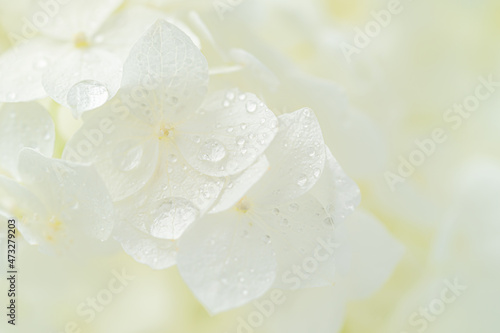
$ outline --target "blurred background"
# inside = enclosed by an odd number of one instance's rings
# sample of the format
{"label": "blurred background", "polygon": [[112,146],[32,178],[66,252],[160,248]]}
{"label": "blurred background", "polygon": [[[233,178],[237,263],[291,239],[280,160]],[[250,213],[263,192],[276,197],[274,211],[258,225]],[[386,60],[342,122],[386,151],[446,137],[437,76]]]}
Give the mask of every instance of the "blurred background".
{"label": "blurred background", "polygon": [[[308,0],[219,0],[148,1],[132,0],[123,3],[122,7],[138,5],[161,11],[185,23],[201,41],[202,50],[212,69],[240,66],[240,70],[211,76],[211,89],[238,85],[240,89],[255,92],[278,114],[309,106],[318,114],[326,140],[337,160],[361,188],[363,213],[380,222],[389,234],[405,247],[404,256],[378,290],[366,298],[339,304],[342,291],[326,289],[300,291],[262,327],[240,332],[397,333],[427,332],[440,333],[500,333],[500,41],[500,2],[495,0]],[[46,257],[27,245],[21,244],[21,322],[25,325],[7,332],[116,332],[124,333],[205,332],[236,332],[239,317],[249,312],[246,307],[211,317],[195,299],[174,268],[163,271],[154,271],[119,252],[85,261]],[[77,315],[77,308],[90,297],[95,297],[115,274],[125,269],[134,279],[88,322]],[[22,28],[22,19],[37,6],[37,1],[1,1],[0,13],[0,51],[10,48],[9,33]],[[80,124],[68,111],[48,101],[40,101],[49,107],[58,127],[58,154]]]}

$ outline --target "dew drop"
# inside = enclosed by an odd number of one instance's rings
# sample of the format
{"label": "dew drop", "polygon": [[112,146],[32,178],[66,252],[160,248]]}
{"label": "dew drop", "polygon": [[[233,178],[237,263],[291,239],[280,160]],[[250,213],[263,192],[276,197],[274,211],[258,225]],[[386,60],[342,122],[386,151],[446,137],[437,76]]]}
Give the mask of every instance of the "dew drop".
{"label": "dew drop", "polygon": [[235,96],[234,92],[230,91],[229,90],[226,94],[226,98],[231,101],[232,100],[234,100]]}
{"label": "dew drop", "polygon": [[186,229],[198,216],[198,210],[187,200],[180,198],[173,198],[161,204],[154,218],[149,227],[150,232],[152,236],[163,239],[178,239]]}
{"label": "dew drop", "polygon": [[299,209],[299,205],[297,203],[293,203],[289,205],[289,208],[290,212],[297,212]]}
{"label": "dew drop", "polygon": [[257,104],[253,101],[248,101],[246,105],[246,108],[249,113],[251,113],[255,112],[257,108]]}
{"label": "dew drop", "polygon": [[230,102],[227,100],[226,99],[223,103],[224,108],[225,107],[229,107],[230,106]]}
{"label": "dew drop", "polygon": [[240,145],[244,145],[245,143],[245,139],[241,137],[237,138],[237,144]]}
{"label": "dew drop", "polygon": [[240,126],[241,129],[244,130],[247,128],[247,124],[245,123],[241,123]]}
{"label": "dew drop", "polygon": [[102,84],[96,81],[92,80],[84,80],[73,85],[70,89],[67,95],[67,102],[69,106],[73,109],[77,111],[85,111],[89,110],[94,109],[102,105],[107,101],[109,97],[109,93],[106,87]]}
{"label": "dew drop", "polygon": [[169,154],[167,158],[169,162],[174,163],[178,161],[176,160],[178,160],[176,155],[174,154]]}
{"label": "dew drop", "polygon": [[137,146],[132,142],[123,142],[116,147],[113,153],[113,161],[117,167],[121,170],[126,172],[135,169],[140,163],[142,159],[143,155],[143,150],[141,146]]}
{"label": "dew drop", "polygon": [[272,212],[273,212],[274,215],[279,215],[280,211],[278,208],[274,208]]}
{"label": "dew drop", "polygon": [[262,240],[264,243],[265,244],[270,244],[271,242],[271,237],[268,235],[264,235],[266,236],[263,236]]}
{"label": "dew drop", "polygon": [[226,149],[219,141],[211,139],[205,142],[200,149],[198,157],[202,160],[213,162],[217,162],[222,160],[226,155]]}
{"label": "dew drop", "polygon": [[241,94],[237,97],[240,98],[238,99],[242,101],[246,99],[246,95],[245,94]]}
{"label": "dew drop", "polygon": [[313,174],[315,178],[319,178],[319,177],[321,174],[321,170],[318,168],[314,170],[313,173]]}
{"label": "dew drop", "polygon": [[297,183],[300,187],[304,187],[306,184],[308,180],[307,177],[308,176],[302,175],[297,179]]}
{"label": "dew drop", "polygon": [[334,221],[333,221],[332,217],[328,217],[324,219],[323,223],[328,226],[330,227],[334,225]]}

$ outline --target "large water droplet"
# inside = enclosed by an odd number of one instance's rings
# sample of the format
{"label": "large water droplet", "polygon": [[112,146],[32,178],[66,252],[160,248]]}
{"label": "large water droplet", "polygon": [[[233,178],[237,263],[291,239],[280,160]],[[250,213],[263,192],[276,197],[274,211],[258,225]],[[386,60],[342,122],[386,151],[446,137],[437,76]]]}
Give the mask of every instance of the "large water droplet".
{"label": "large water droplet", "polygon": [[207,141],[201,146],[198,157],[202,160],[213,162],[217,162],[222,160],[226,155],[226,149],[219,141],[211,139]]}
{"label": "large water droplet", "polygon": [[308,180],[307,176],[303,175],[302,175],[297,179],[297,183],[300,187],[304,187],[306,184]]}
{"label": "large water droplet", "polygon": [[133,142],[123,142],[117,146],[113,152],[113,161],[116,166],[121,170],[126,172],[135,169],[140,163],[143,156],[143,150],[141,145],[137,145]]}
{"label": "large water droplet", "polygon": [[102,84],[96,81],[92,80],[84,80],[73,85],[70,89],[67,95],[67,102],[70,107],[75,110],[80,112],[89,110],[94,109],[102,105],[107,101],[109,97],[109,93],[106,87]]}
{"label": "large water droplet", "polygon": [[151,235],[158,238],[165,239],[178,239],[192,222],[194,222],[198,215],[198,210],[187,200],[180,198],[172,198],[162,204],[157,211],[149,228]]}
{"label": "large water droplet", "polygon": [[252,113],[256,111],[257,107],[257,103],[256,103],[253,101],[248,101],[246,105],[246,108],[249,113]]}

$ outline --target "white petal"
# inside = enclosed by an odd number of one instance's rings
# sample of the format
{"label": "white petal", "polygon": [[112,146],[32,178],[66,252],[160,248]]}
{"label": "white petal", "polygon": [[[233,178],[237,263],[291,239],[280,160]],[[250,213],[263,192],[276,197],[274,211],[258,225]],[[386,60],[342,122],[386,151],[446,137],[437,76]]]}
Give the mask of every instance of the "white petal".
{"label": "white petal", "polygon": [[267,241],[265,232],[247,217],[232,210],[217,214],[207,215],[195,224],[184,234],[179,243],[178,266],[180,274],[198,299],[213,315],[242,305],[264,294],[272,284],[275,277],[276,264],[272,247]]}
{"label": "white petal", "polygon": [[132,49],[128,59],[125,63],[123,71],[122,88],[125,94],[133,95],[136,90],[146,91],[144,99],[157,100],[160,104],[156,111],[164,113],[170,123],[183,119],[200,105],[207,89],[208,79],[208,68],[206,60],[200,51],[187,35],[175,26],[163,20],[159,20],[142,36]]}
{"label": "white petal", "polygon": [[98,113],[86,120],[83,126],[66,145],[63,155],[64,159],[79,163],[93,163],[99,173],[105,182],[114,201],[118,201],[128,197],[142,188],[151,178],[156,168],[158,161],[158,139],[154,137],[151,128],[134,117],[125,113],[119,113],[122,109],[99,109]]}
{"label": "white petal", "polygon": [[54,124],[49,114],[43,107],[36,103],[26,103],[4,104],[0,109],[0,173],[2,169],[9,172],[13,177],[17,175],[18,156],[21,149],[27,147],[32,148],[49,157],[53,154],[55,138],[55,133]]}
{"label": "white petal", "polygon": [[194,43],[199,47],[200,43],[199,40],[190,29],[181,22],[168,17],[165,12],[149,8],[144,6],[133,5],[127,7],[111,16],[101,28],[94,38],[96,44],[100,47],[119,55],[124,62],[129,54],[131,48],[144,33],[159,19],[164,19],[176,26],[189,36]]}
{"label": "white petal", "polygon": [[175,265],[177,252],[177,242],[172,240],[159,239],[154,237],[149,234],[142,231],[130,224],[125,222],[117,226],[113,237],[120,242],[125,252],[134,258],[137,262],[145,264],[154,269],[164,269]]}
{"label": "white petal", "polygon": [[160,160],[156,171],[151,180],[141,191],[118,204],[120,219],[157,238],[171,240],[179,238],[187,228],[191,224],[212,205],[218,196],[223,184],[223,180],[201,174],[189,166],[172,143],[166,142],[161,147]]}
{"label": "white petal", "polygon": [[344,278],[349,287],[349,297],[352,299],[359,299],[367,297],[381,287],[392,274],[396,266],[404,254],[404,248],[400,242],[393,238],[382,224],[375,218],[367,213],[361,211],[357,211],[347,219],[345,223],[348,233],[348,242],[351,249],[352,261],[350,271]]}
{"label": "white petal", "polygon": [[336,250],[339,246],[335,228],[334,221],[319,202],[312,196],[307,194],[285,204],[258,210],[259,219],[265,224],[272,245],[276,252],[276,259],[278,263],[278,274],[274,286],[284,289],[292,289],[327,286],[334,284]]}
{"label": "white petal", "polygon": [[13,48],[4,53],[0,57],[0,90],[0,102],[11,102],[30,101],[48,96],[42,85],[42,75],[49,65],[63,52],[64,48],[60,43],[52,41],[46,38],[32,39]]}
{"label": "white petal", "polygon": [[44,88],[51,98],[60,104],[72,109],[75,117],[79,117],[83,112],[94,109],[102,105],[115,95],[119,88],[121,76],[121,62],[119,58],[109,52],[94,48],[80,50],[70,50],[56,61],[43,75],[42,79]]}
{"label": "white petal", "polygon": [[270,202],[277,203],[287,202],[296,198],[310,190],[316,183],[323,170],[325,163],[325,146],[319,124],[315,115],[310,109],[304,108],[289,114],[280,115],[280,131],[266,153],[270,163],[270,170],[263,178],[251,191],[260,194],[258,201],[264,205]]}
{"label": "white petal", "polygon": [[216,205],[211,209],[210,213],[217,213],[228,209],[234,206],[247,192],[265,173],[268,170],[269,164],[265,156],[261,156],[255,163],[240,174],[227,178],[225,186]]}
{"label": "white petal", "polygon": [[330,150],[326,147],[326,161],[324,170],[316,185],[311,189],[310,193],[321,202],[336,223],[340,222],[347,216],[353,212],[360,202],[360,190],[354,181],[346,175],[341,166],[333,156]]}
{"label": "white petal", "polygon": [[97,173],[92,167],[74,164],[64,161],[47,158],[31,149],[26,148],[21,151],[19,162],[19,171],[24,184],[32,190],[35,195],[42,200],[50,213],[57,214],[57,217],[76,236],[82,231],[92,237],[102,240],[108,239],[113,227],[113,206],[104,184]]}
{"label": "white petal", "polygon": [[[50,36],[56,39],[70,41],[76,34],[83,33],[89,37],[95,33],[109,17],[121,4],[124,0],[70,0],[59,6],[57,1],[52,3],[55,5],[53,11],[56,12],[54,18],[49,20],[48,23],[41,27],[41,31],[46,35]],[[56,5],[59,8],[55,9]]]}
{"label": "white petal", "polygon": [[176,127],[178,134],[176,142],[185,157],[191,165],[201,172],[215,176],[233,175],[242,171],[251,165],[266,149],[275,137],[277,130],[277,120],[274,114],[255,95],[248,93],[241,94],[236,89],[225,92],[219,92],[212,95],[206,100],[202,108],[185,122]]}
{"label": "white petal", "polygon": [[0,210],[4,214],[18,219],[17,227],[20,231],[27,242],[33,245],[38,244],[39,240],[39,226],[43,224],[39,221],[44,221],[49,219],[48,211],[44,205],[33,193],[23,186],[9,178],[0,175]]}

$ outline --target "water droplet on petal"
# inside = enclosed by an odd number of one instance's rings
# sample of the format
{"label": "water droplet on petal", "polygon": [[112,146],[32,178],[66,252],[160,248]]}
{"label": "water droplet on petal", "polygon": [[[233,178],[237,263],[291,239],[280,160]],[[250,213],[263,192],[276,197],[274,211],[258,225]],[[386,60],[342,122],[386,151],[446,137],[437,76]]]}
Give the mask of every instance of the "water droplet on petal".
{"label": "water droplet on petal", "polygon": [[92,80],[84,80],[73,85],[70,89],[67,95],[67,102],[69,106],[73,109],[77,111],[85,111],[89,110],[94,109],[102,105],[107,101],[109,97],[109,93],[106,87],[102,84],[96,81]]}
{"label": "water droplet on petal", "polygon": [[289,205],[289,210],[292,212],[297,212],[299,209],[299,205],[297,203],[293,203]]}
{"label": "water droplet on petal", "polygon": [[330,227],[334,225],[334,221],[333,221],[332,217],[329,217],[325,218],[323,222],[324,222],[324,224]]}
{"label": "water droplet on petal", "polygon": [[174,154],[169,154],[167,158],[169,162],[174,163],[178,161],[176,160],[178,160],[176,155]]}
{"label": "water droplet on petal", "polygon": [[194,222],[198,215],[198,210],[187,200],[180,198],[173,198],[163,203],[159,208],[149,228],[151,235],[158,238],[165,239],[178,239],[192,222]]}
{"label": "water droplet on petal", "polygon": [[257,107],[257,103],[256,103],[253,101],[248,101],[246,105],[246,108],[249,113],[252,113],[256,111]]}
{"label": "water droplet on petal", "polygon": [[143,155],[143,150],[142,146],[136,144],[132,141],[128,142],[124,142],[118,145],[113,152],[113,161],[117,167],[121,170],[126,172],[135,169],[140,163],[142,159]]}
{"label": "water droplet on petal", "polygon": [[314,170],[313,173],[313,174],[315,178],[319,178],[319,177],[321,174],[321,170],[318,168]]}
{"label": "water droplet on petal", "polygon": [[222,160],[226,155],[226,149],[219,141],[211,139],[207,141],[201,146],[198,157],[202,160],[213,162],[217,162]]}
{"label": "water droplet on petal", "polygon": [[265,244],[270,244],[271,242],[271,237],[269,235],[265,235],[262,239],[262,240],[264,243]]}
{"label": "water droplet on petal", "polygon": [[235,96],[234,92],[230,91],[228,91],[226,95],[226,97],[228,100],[232,100],[236,97]]}
{"label": "water droplet on petal", "polygon": [[230,102],[228,100],[224,100],[223,105],[225,107],[229,107],[230,106]]}
{"label": "water droplet on petal", "polygon": [[273,212],[274,215],[279,215],[280,211],[278,208],[274,208],[272,212]]}
{"label": "water droplet on petal", "polygon": [[308,176],[302,175],[297,179],[297,183],[300,187],[304,187],[306,184],[308,180],[307,177]]}

